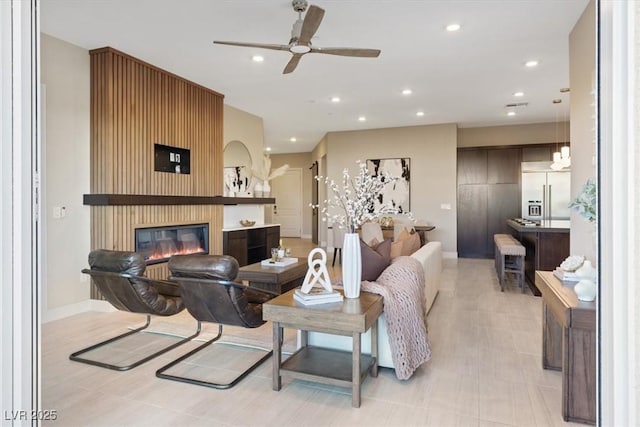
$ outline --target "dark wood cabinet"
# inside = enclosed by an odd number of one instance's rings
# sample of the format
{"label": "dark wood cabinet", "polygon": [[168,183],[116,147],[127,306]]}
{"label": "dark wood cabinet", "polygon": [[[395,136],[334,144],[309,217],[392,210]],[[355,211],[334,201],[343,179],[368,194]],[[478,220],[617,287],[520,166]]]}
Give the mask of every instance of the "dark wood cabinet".
{"label": "dark wood cabinet", "polygon": [[552,161],[552,151],[554,151],[551,144],[543,144],[545,145],[538,146],[526,147],[522,148],[522,162],[541,161]]}
{"label": "dark wood cabinet", "polygon": [[458,187],[458,212],[465,212],[470,214],[461,215],[459,214],[457,218],[458,234],[458,251],[463,251],[463,257],[483,258],[487,256],[487,226],[486,228],[488,211],[487,184],[481,185],[463,185]]}
{"label": "dark wood cabinet", "polygon": [[459,257],[484,258],[492,258],[494,249],[493,234],[509,232],[506,223],[507,219],[521,217],[521,162],[551,160],[551,154],[554,144],[534,144],[536,145],[517,146],[460,148],[457,153],[457,181],[458,194],[457,217],[458,253]]}
{"label": "dark wood cabinet", "polygon": [[223,232],[223,254],[232,256],[237,260],[240,266],[247,265],[247,230],[239,230],[236,231]]}
{"label": "dark wood cabinet", "polygon": [[223,254],[233,256],[238,262],[240,266],[256,263],[269,258],[272,247],[278,247],[280,238],[280,226],[266,226],[264,227],[243,229],[223,232]]}
{"label": "dark wood cabinet", "polygon": [[280,227],[278,226],[276,227],[270,227],[266,229],[266,245],[270,257],[270,249],[274,247],[280,247]]}
{"label": "dark wood cabinet", "polygon": [[519,217],[521,208],[520,203],[520,188],[518,184],[496,184],[487,186],[487,204],[488,208],[487,221],[487,239],[486,254],[493,254],[494,246],[494,242],[493,238],[494,234],[507,234],[511,233],[511,229],[507,225],[506,219]]}
{"label": "dark wood cabinet", "polygon": [[485,184],[487,181],[487,149],[471,149],[469,150],[458,150],[457,157],[458,155],[457,162],[458,162],[457,175],[458,185],[473,184]]}
{"label": "dark wood cabinet", "polygon": [[521,168],[521,153],[519,149],[495,149],[487,151],[487,184],[517,184],[520,182]]}

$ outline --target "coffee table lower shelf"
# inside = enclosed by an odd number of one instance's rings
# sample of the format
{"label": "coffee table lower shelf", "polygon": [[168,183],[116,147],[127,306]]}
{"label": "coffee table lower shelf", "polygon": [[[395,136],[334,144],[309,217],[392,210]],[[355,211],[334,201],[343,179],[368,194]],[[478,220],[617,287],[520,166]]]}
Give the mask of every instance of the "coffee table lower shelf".
{"label": "coffee table lower shelf", "polygon": [[[300,349],[281,364],[280,374],[285,376],[332,385],[351,387],[353,383],[352,368],[353,356],[351,352],[342,351],[318,347],[308,346]],[[376,362],[376,359],[367,355],[360,355],[360,377],[361,381],[365,378]]]}

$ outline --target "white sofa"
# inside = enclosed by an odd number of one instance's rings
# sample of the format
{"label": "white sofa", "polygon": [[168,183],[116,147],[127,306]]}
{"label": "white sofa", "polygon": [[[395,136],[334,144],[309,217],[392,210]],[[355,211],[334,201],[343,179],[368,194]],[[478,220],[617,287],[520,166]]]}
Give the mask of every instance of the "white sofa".
{"label": "white sofa", "polygon": [[[425,300],[427,313],[429,311],[435,299],[440,287],[440,278],[442,270],[442,251],[441,242],[429,242],[410,256],[416,259],[422,264],[425,274]],[[350,351],[352,347],[350,337],[314,332],[309,332],[308,337],[308,343],[315,346],[331,348]],[[394,368],[393,364],[385,320],[383,314],[378,321],[378,362],[379,366]],[[362,353],[370,354],[371,350],[371,345],[370,330],[367,333],[362,335],[361,340]]]}

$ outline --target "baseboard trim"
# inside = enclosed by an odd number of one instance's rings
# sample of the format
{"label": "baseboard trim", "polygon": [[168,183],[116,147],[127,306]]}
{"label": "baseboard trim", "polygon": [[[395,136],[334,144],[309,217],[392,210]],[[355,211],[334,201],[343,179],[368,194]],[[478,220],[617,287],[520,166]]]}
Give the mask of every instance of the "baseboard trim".
{"label": "baseboard trim", "polygon": [[443,258],[450,259],[458,259],[458,255],[457,251],[455,252],[443,252],[442,254]]}
{"label": "baseboard trim", "polygon": [[312,235],[310,234],[302,234],[301,239],[311,239],[312,237]]}
{"label": "baseboard trim", "polygon": [[98,300],[90,299],[84,301],[55,308],[46,311],[43,316],[43,323],[46,323],[90,311],[105,312],[112,312],[116,310],[111,304],[104,300]]}

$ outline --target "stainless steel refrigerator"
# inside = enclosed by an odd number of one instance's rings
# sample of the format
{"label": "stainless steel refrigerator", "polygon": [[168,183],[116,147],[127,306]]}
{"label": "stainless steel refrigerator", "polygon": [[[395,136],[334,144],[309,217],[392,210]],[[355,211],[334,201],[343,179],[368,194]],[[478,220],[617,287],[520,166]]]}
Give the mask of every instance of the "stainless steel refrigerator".
{"label": "stainless steel refrigerator", "polygon": [[568,220],[570,215],[569,209],[570,197],[570,172],[569,168],[555,171],[550,168],[552,162],[521,162],[522,178],[522,218],[534,221],[553,220]]}

